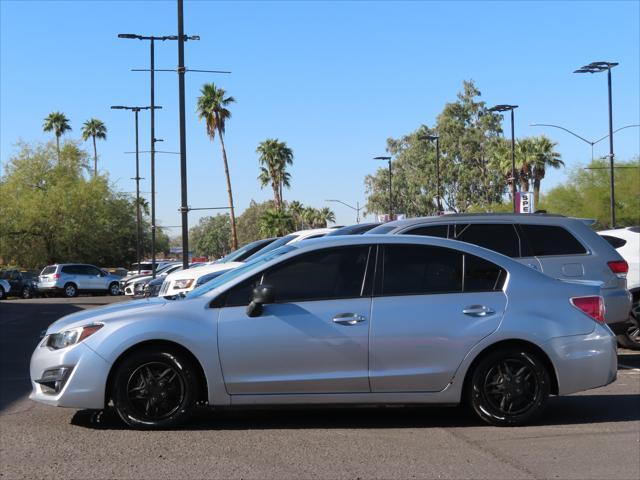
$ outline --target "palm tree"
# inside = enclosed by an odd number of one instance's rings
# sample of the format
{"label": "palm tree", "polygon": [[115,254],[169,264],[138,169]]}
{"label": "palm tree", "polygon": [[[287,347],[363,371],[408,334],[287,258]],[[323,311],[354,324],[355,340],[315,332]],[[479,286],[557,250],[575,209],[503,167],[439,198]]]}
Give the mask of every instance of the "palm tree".
{"label": "palm tree", "polygon": [[289,202],[287,210],[292,215],[296,228],[299,224],[302,228],[303,223],[302,214],[304,210],[304,207],[302,203],[296,200]]}
{"label": "palm tree", "polygon": [[534,205],[538,205],[541,181],[545,176],[547,166],[557,169],[564,166],[560,153],[553,151],[557,144],[553,142],[547,137],[543,135],[533,139],[535,155],[532,167],[532,173],[534,193]]}
{"label": "palm tree", "polygon": [[84,122],[82,129],[82,137],[85,142],[91,137],[93,141],[94,157],[94,177],[97,176],[97,157],[96,138],[106,140],[107,129],[103,122],[98,119],[92,118]]}
{"label": "palm tree", "polygon": [[318,221],[322,226],[327,227],[329,222],[335,223],[335,215],[333,211],[328,207],[324,207],[319,210],[317,215]]}
{"label": "palm tree", "polygon": [[268,209],[263,215],[260,220],[260,229],[262,234],[266,237],[279,236],[283,236],[291,232],[295,228],[293,225],[293,219],[292,215],[284,211],[275,209]]}
{"label": "palm tree", "polygon": [[301,216],[308,229],[309,228],[316,228],[318,217],[318,210],[312,207],[305,207],[302,212]]}
{"label": "palm tree", "polygon": [[58,162],[60,161],[60,137],[66,132],[72,130],[69,124],[69,121],[66,117],[62,112],[52,112],[45,118],[43,126],[43,132],[54,132],[56,139],[57,154]]}
{"label": "palm tree", "polygon": [[262,187],[271,184],[274,196],[274,201],[276,209],[280,210],[283,206],[283,198],[282,194],[283,188],[290,186],[290,174],[286,171],[287,165],[293,164],[293,151],[286,144],[286,142],[281,142],[277,139],[267,139],[258,145],[256,151],[259,155],[260,171],[258,178]]}
{"label": "palm tree", "polygon": [[224,137],[226,122],[231,116],[231,111],[227,108],[230,104],[235,103],[235,99],[231,96],[227,96],[226,91],[222,88],[216,87],[214,83],[202,85],[200,98],[198,98],[197,107],[199,118],[205,120],[207,133],[212,142],[217,131],[221,147],[228,192],[232,238],[232,249],[237,249],[238,245],[235,214],[234,209],[231,183],[226,151],[224,143]]}

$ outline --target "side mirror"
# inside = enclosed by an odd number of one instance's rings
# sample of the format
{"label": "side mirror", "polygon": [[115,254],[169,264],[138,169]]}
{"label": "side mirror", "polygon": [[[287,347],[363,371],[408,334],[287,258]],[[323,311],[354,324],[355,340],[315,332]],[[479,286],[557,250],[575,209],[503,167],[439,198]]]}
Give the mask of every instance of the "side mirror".
{"label": "side mirror", "polygon": [[250,303],[246,308],[246,312],[249,317],[253,317],[260,316],[263,311],[263,305],[273,303],[275,298],[275,293],[273,287],[266,285],[260,285],[255,287],[252,293],[252,299]]}

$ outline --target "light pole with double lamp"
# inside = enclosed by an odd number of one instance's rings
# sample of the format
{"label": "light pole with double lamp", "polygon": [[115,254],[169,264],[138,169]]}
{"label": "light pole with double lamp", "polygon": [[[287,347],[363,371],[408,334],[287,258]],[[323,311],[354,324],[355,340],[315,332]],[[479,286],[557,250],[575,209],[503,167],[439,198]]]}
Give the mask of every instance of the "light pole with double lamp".
{"label": "light pole with double lamp", "polygon": [[375,160],[388,161],[388,174],[389,182],[388,180],[389,200],[389,221],[393,221],[393,212],[392,189],[392,179],[391,158],[393,157],[387,156],[378,156],[373,158]]}
{"label": "light pole with double lamp", "polygon": [[517,209],[516,206],[516,179],[515,156],[515,139],[514,116],[514,110],[519,107],[516,105],[501,104],[488,109],[489,111],[494,112],[503,112],[510,111],[511,121],[511,172],[512,192],[513,212],[515,213]]}
{"label": "light pole with double lamp", "polygon": [[436,141],[436,174],[437,190],[436,194],[438,215],[442,214],[442,210],[440,189],[441,184],[440,177],[440,171],[439,167],[440,161],[439,136],[430,134],[417,137],[421,140]]}
{"label": "light pole with double lamp", "polygon": [[327,199],[324,201],[329,202],[334,202],[339,203],[355,211],[356,211],[356,223],[359,224],[360,222],[360,217],[359,213],[362,208],[359,206],[359,202],[356,202],[356,206],[355,207],[345,202],[338,199]]}
{"label": "light pole with double lamp", "polygon": [[138,266],[138,270],[140,270],[140,264],[141,260],[140,256],[141,252],[141,246],[140,242],[141,236],[141,224],[140,201],[140,190],[139,183],[141,178],[139,172],[139,154],[138,115],[141,110],[150,110],[161,109],[161,106],[154,106],[153,108],[150,106],[129,106],[115,105],[110,107],[111,109],[124,110],[129,110],[134,112],[135,120],[135,141],[136,163],[136,175],[134,179],[136,182],[136,258]]}
{"label": "light pole with double lamp", "polygon": [[614,174],[613,122],[612,117],[612,88],[611,69],[619,64],[616,62],[593,62],[574,71],[574,73],[596,73],[607,72],[608,86],[608,103],[609,137],[609,151],[610,173],[610,204],[611,224],[610,228],[615,228],[616,224],[615,211],[615,197]]}

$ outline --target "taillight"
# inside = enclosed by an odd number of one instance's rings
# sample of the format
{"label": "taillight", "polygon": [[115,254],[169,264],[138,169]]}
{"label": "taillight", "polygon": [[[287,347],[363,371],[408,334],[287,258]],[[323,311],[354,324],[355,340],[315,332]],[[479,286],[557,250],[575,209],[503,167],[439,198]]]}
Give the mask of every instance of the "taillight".
{"label": "taillight", "polygon": [[59,279],[60,278],[60,274],[56,273],[57,274],[53,274],[53,278],[55,279]]}
{"label": "taillight", "polygon": [[605,317],[604,304],[601,296],[586,296],[584,297],[574,297],[570,299],[571,304],[598,322],[605,323]]}
{"label": "taillight", "polygon": [[611,261],[607,263],[610,269],[617,277],[622,278],[626,278],[628,271],[628,263],[624,260],[617,261]]}

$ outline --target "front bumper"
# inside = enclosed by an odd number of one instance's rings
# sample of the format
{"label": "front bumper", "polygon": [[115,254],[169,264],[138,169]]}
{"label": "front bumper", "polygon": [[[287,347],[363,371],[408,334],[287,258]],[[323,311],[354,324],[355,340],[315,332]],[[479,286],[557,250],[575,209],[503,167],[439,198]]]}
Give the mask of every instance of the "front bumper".
{"label": "front bumper", "polygon": [[[49,405],[62,407],[96,409],[102,409],[105,405],[105,394],[106,382],[111,366],[108,362],[83,343],[59,350],[54,350],[48,347],[42,347],[42,340],[35,350],[31,358],[30,373],[32,385],[32,392],[29,397],[32,400]],[[59,393],[45,393],[50,390],[35,380],[41,380],[45,371],[62,367],[71,369]]]}
{"label": "front bumper", "polygon": [[545,343],[544,349],[550,356],[555,369],[558,382],[559,394],[563,395],[605,386],[616,380],[617,370],[617,343],[616,338],[607,326],[597,325],[592,333],[585,335],[578,335],[554,338]]}

